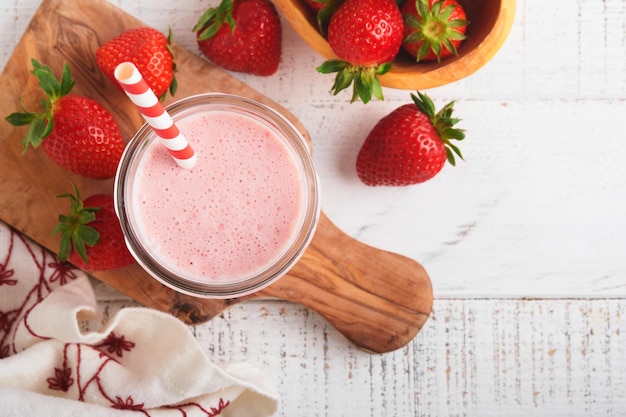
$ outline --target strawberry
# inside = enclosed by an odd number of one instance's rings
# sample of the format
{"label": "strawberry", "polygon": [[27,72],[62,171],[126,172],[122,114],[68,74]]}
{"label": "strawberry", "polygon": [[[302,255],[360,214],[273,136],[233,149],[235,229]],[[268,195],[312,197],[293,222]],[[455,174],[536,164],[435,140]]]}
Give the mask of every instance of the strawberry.
{"label": "strawberry", "polygon": [[318,27],[320,33],[325,34],[327,30],[328,23],[330,19],[340,4],[342,0],[303,0],[309,9],[316,13],[316,19]]}
{"label": "strawberry", "polygon": [[348,87],[354,82],[352,102],[360,98],[365,104],[371,99],[372,95],[382,100],[383,96],[381,87],[377,77],[389,71],[391,63],[401,48],[404,30],[403,18],[400,10],[394,0],[347,0],[337,8],[331,18],[328,29],[328,41],[333,51],[339,59],[328,60],[316,69],[322,73],[337,73],[332,90],[334,94]]}
{"label": "strawberry", "polygon": [[304,0],[304,3],[312,10],[316,12],[321,10],[322,9],[323,9],[327,2],[326,0]]}
{"label": "strawberry", "polygon": [[449,103],[436,113],[433,102],[424,94],[417,92],[418,96],[411,94],[414,104],[406,104],[396,109],[379,121],[368,135],[357,156],[356,169],[359,177],[366,185],[375,186],[379,185],[404,186],[423,182],[432,178],[441,170],[446,160],[455,165],[455,154],[463,158],[459,149],[449,141],[465,139],[464,131],[453,127],[459,120],[452,117],[454,101]]}
{"label": "strawberry", "polygon": [[210,8],[204,12],[192,30],[197,33],[197,43],[200,50],[206,58],[215,64],[227,70],[262,76],[269,76],[276,72],[280,63],[282,48],[282,31],[280,19],[274,4],[267,0],[223,0],[217,8]]}
{"label": "strawberry", "polygon": [[69,198],[71,207],[70,216],[60,215],[59,222],[52,233],[61,234],[60,249],[58,256],[61,261],[68,260],[80,268],[90,271],[104,271],[124,267],[136,262],[127,248],[121,227],[115,212],[113,196],[103,194],[95,194],[82,201],[78,188],[73,184],[75,194],[67,193],[58,195],[59,198]]}
{"label": "strawberry", "polygon": [[404,49],[418,61],[439,61],[447,57],[458,54],[457,49],[464,40],[468,23],[464,9],[456,0],[407,0],[403,5],[401,10],[405,18]]}
{"label": "strawberry", "polygon": [[65,64],[61,81],[57,80],[48,66],[44,66],[36,60],[32,59],[33,70],[31,73],[39,79],[39,84],[46,94],[47,98],[41,101],[43,108],[41,113],[31,113],[23,108],[23,113],[13,113],[5,119],[14,126],[30,125],[28,132],[22,142],[24,153],[30,144],[36,148],[41,145],[48,156],[60,166],[76,174],[93,179],[104,179],[114,177],[124,146],[119,128],[111,114],[97,102],[87,97],[69,94],[74,85],[68,65]]}
{"label": "strawberry", "polygon": [[168,92],[174,97],[178,85],[175,76],[176,69],[171,44],[172,34],[170,30],[168,37],[152,27],[140,27],[127,30],[100,46],[96,51],[96,62],[101,70],[114,84],[118,89],[122,90],[114,76],[115,68],[122,62],[132,62],[139,70],[148,85],[161,100],[165,98]]}

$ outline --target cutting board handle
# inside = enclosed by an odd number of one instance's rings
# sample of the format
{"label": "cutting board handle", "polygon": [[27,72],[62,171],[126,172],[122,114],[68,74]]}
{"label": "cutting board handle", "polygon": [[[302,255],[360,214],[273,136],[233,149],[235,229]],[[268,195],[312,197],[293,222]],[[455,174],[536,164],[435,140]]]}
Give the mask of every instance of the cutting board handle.
{"label": "cutting board handle", "polygon": [[381,353],[397,349],[408,343],[419,331],[427,320],[432,309],[433,296],[430,278],[424,268],[414,260],[398,254],[374,248],[352,238],[338,228],[322,213],[317,231],[309,247],[299,262],[285,277],[259,293],[260,296],[271,296],[291,301],[308,307],[320,314],[343,335],[358,346],[369,351]]}

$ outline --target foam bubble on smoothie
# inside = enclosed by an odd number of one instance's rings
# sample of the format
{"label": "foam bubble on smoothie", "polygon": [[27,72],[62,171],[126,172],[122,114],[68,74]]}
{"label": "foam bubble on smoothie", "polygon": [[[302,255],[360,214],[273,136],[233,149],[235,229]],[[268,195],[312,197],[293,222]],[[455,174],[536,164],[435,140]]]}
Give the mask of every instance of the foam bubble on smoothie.
{"label": "foam bubble on smoothie", "polygon": [[142,158],[134,183],[133,205],[139,229],[154,257],[169,268],[198,281],[235,281],[252,274],[275,261],[292,241],[303,218],[304,198],[297,163],[283,144],[272,131],[258,122],[235,114],[220,111],[191,116],[176,122],[193,144],[198,156],[198,164],[191,170],[180,170],[164,149],[153,143]]}

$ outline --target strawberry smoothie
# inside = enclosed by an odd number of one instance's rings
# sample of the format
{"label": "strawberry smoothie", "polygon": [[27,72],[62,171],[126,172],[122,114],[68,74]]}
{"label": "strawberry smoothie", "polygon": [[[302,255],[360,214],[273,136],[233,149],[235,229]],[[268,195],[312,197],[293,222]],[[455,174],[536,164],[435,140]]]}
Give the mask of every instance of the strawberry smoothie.
{"label": "strawberry smoothie", "polygon": [[[183,282],[183,292],[203,293],[205,287],[235,286],[225,291],[224,297],[250,292],[247,285],[256,290],[270,283],[295,263],[310,240],[318,216],[316,179],[307,174],[302,159],[287,136],[274,125],[249,112],[238,112],[228,108],[207,108],[173,119],[197,153],[198,161],[194,169],[181,169],[157,139],[136,151],[142,154],[132,165],[133,174],[128,176],[125,209],[128,234],[136,235],[140,249],[135,251],[129,242],[129,247],[142,266],[150,271],[150,262],[144,258],[152,258],[171,278],[155,275],[167,284],[176,288],[178,280]],[[311,208],[311,186],[315,192]],[[258,275],[266,275],[259,284]]]}

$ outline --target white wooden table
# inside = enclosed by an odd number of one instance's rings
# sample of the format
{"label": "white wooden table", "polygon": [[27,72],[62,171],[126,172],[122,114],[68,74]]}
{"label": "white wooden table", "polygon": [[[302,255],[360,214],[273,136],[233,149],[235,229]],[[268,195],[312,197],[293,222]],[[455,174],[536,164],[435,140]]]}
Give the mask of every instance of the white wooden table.
{"label": "white wooden table", "polygon": [[[409,188],[369,188],[359,182],[352,166],[360,145],[375,121],[409,99],[409,92],[386,89],[386,102],[348,104],[350,94],[330,95],[331,77],[317,74],[314,68],[323,61],[284,23],[284,52],[280,72],[269,78],[233,74],[292,111],[304,123],[313,138],[314,156],[323,187],[323,211],[343,230],[366,243],[412,257],[423,264],[432,278],[436,298],[433,314],[420,334],[406,347],[380,356],[362,352],[345,340],[317,314],[297,305],[270,300],[236,305],[206,324],[192,327],[193,332],[214,361],[247,360],[267,369],[283,397],[278,416],[626,416],[626,167],[621,148],[626,137],[621,127],[626,114],[626,0],[557,0],[550,2],[519,0],[514,28],[500,53],[479,72],[454,84],[426,91],[440,105],[454,99],[468,137],[461,146],[467,161],[447,168],[433,181]],[[192,27],[202,10],[218,1],[177,0],[113,1],[116,5],[165,33],[171,25],[175,41],[197,52]],[[0,9],[0,69],[4,66],[40,1],[36,0],[3,0]],[[103,284],[94,282],[104,319],[133,301]]]}

